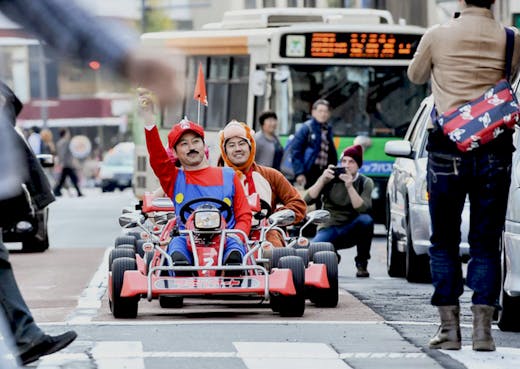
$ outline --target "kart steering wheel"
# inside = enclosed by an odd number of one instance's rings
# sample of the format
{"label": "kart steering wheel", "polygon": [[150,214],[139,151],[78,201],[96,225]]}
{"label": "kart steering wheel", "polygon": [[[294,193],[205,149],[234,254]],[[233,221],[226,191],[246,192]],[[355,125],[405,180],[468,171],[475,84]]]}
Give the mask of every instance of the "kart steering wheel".
{"label": "kart steering wheel", "polygon": [[[271,205],[266,201],[260,198],[260,209],[255,215],[254,213],[254,218],[260,220],[265,218],[269,218],[269,216],[273,213],[272,210]],[[266,212],[263,212],[263,210],[266,210]]]}
{"label": "kart steering wheel", "polygon": [[198,204],[209,203],[215,206],[220,213],[224,216],[226,223],[229,223],[232,217],[233,213],[231,208],[228,204],[221,200],[213,198],[206,198],[198,198],[187,202],[181,207],[179,216],[183,224],[186,224],[188,218],[196,209],[192,207],[194,204]]}

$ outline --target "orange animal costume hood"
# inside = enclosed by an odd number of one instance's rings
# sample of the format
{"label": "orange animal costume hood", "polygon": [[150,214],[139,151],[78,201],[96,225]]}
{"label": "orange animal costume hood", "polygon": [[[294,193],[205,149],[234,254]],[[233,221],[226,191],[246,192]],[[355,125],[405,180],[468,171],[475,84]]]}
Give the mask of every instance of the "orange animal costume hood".
{"label": "orange animal costume hood", "polygon": [[[219,145],[222,157],[226,165],[243,174],[250,168],[254,161],[256,153],[256,143],[254,139],[254,132],[247,124],[233,120],[228,123],[224,129],[219,132]],[[233,164],[229,159],[226,154],[225,149],[225,144],[231,137],[239,137],[245,139],[249,144],[251,153],[248,159],[244,164],[239,167]]]}

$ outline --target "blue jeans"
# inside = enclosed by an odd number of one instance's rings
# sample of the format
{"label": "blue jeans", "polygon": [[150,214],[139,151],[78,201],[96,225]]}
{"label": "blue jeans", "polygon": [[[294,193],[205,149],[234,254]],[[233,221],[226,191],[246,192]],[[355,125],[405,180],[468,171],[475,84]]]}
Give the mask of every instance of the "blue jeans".
{"label": "blue jeans", "polygon": [[373,236],[374,223],[372,217],[367,214],[361,214],[349,223],[338,226],[330,226],[319,230],[312,241],[315,242],[331,242],[334,246],[336,250],[353,247],[355,244],[357,247],[357,255],[355,258],[356,266],[361,266],[366,267],[370,258],[370,249]]}
{"label": "blue jeans", "polygon": [[434,291],[431,301],[434,306],[458,305],[460,296],[463,292],[462,268],[459,253],[461,216],[467,194],[470,202],[470,222],[468,240],[470,247],[470,257],[466,280],[467,286],[473,290],[472,304],[495,305],[500,292],[500,247],[499,242],[504,225],[510,182],[512,153],[492,153],[485,151],[477,151],[458,156],[429,153],[427,180],[429,196],[429,208],[432,228],[431,245],[429,250],[432,279]]}
{"label": "blue jeans", "polygon": [[20,352],[25,352],[37,343],[44,338],[45,334],[36,324],[31,313],[22,296],[19,289],[12,270],[11,265],[8,260],[8,252],[2,241],[2,230],[0,227],[0,314],[4,314],[8,324],[14,337],[14,340]]}
{"label": "blue jeans", "polygon": [[[181,253],[188,261],[193,266],[193,258],[192,253],[188,250],[187,241],[187,236],[180,236],[172,239],[169,243],[167,251],[169,255],[176,251]],[[231,252],[235,250],[240,252],[241,255],[244,256],[246,252],[243,243],[236,238],[232,237],[227,237],[226,240],[224,250],[223,260],[225,260]]]}

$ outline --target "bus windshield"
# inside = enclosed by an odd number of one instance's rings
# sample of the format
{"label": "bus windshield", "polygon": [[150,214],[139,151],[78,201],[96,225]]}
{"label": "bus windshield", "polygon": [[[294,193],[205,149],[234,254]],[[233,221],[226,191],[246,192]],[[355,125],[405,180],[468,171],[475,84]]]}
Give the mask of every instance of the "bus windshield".
{"label": "bus windshield", "polygon": [[428,93],[427,85],[414,85],[407,79],[405,66],[361,66],[327,65],[277,65],[272,87],[272,105],[279,114],[280,135],[293,134],[298,124],[310,118],[311,104],[319,98],[327,99],[333,108],[331,122],[335,136],[348,136],[367,135],[373,137],[403,137],[409,124],[422,100]]}

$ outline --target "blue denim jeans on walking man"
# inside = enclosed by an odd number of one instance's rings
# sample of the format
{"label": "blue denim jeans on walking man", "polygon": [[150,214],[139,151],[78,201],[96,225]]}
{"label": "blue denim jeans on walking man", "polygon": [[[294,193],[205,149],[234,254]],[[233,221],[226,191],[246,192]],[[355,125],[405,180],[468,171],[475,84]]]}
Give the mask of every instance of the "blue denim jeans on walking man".
{"label": "blue denim jeans on walking man", "polygon": [[428,171],[427,175],[432,232],[430,240],[432,245],[429,250],[432,280],[435,289],[431,301],[434,306],[458,305],[460,296],[463,292],[463,282],[461,260],[459,254],[461,216],[467,194],[470,202],[470,222],[468,240],[470,247],[470,259],[467,270],[466,285],[473,290],[472,304],[495,305],[500,291],[500,239],[505,220],[510,182],[512,154],[507,152],[497,153],[478,150],[458,156],[430,153],[428,160]]}
{"label": "blue denim jeans on walking man", "polygon": [[339,226],[330,226],[319,230],[312,241],[315,242],[332,242],[336,250],[349,248],[355,245],[357,246],[357,255],[355,258],[356,266],[361,266],[366,267],[370,258],[370,248],[373,236],[374,223],[372,217],[367,214],[361,214],[350,222]]}

